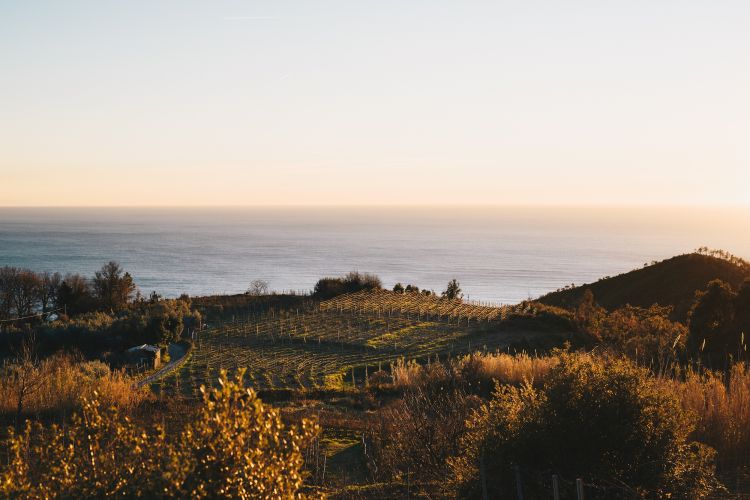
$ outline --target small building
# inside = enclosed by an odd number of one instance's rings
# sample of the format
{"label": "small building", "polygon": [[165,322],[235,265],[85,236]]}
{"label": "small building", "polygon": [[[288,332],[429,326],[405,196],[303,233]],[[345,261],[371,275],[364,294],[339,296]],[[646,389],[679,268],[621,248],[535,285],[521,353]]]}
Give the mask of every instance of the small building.
{"label": "small building", "polygon": [[161,349],[156,346],[145,344],[133,347],[126,351],[126,356],[129,363],[144,365],[151,368],[158,368],[161,363]]}

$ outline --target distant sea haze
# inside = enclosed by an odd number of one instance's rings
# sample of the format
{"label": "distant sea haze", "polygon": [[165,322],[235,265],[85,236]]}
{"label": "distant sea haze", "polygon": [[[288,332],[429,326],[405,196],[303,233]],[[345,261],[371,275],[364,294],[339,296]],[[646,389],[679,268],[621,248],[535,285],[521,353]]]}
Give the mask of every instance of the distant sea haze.
{"label": "distant sea haze", "polygon": [[745,258],[750,258],[750,210],[743,208],[560,208],[448,207],[328,208],[298,207],[290,208],[207,208],[203,209],[109,208],[0,208],[0,265],[20,266],[39,271],[77,272],[90,276],[106,261],[116,260],[132,274],[144,295],[154,290],[166,296],[238,293],[245,291],[253,279],[266,279],[273,290],[310,291],[319,277],[341,275],[353,270],[378,274],[389,289],[398,281],[441,292],[449,280],[457,277],[468,299],[499,303],[516,303],[573,283],[580,284],[627,271],[702,246],[724,249]]}

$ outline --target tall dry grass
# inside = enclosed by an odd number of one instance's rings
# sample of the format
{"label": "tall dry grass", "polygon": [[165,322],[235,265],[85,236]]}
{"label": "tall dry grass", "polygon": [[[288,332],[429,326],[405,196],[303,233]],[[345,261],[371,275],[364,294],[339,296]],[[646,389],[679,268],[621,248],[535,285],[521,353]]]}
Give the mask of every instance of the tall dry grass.
{"label": "tall dry grass", "polygon": [[697,418],[696,439],[713,447],[718,451],[719,468],[731,468],[750,465],[750,367],[745,363],[738,363],[733,366],[728,374],[690,371],[681,376],[664,379],[678,397],[683,407],[693,413]]}
{"label": "tall dry grass", "polygon": [[523,383],[533,383],[542,381],[553,367],[557,365],[559,359],[554,356],[532,356],[526,353],[512,355],[505,353],[477,353],[462,358],[458,361],[459,369],[468,376],[482,380],[495,380],[502,384],[510,384],[517,385]]}
{"label": "tall dry grass", "polygon": [[469,382],[495,380],[501,384],[520,384],[526,382],[533,383],[542,382],[551,369],[558,364],[558,358],[554,356],[533,356],[525,353],[513,354],[499,353],[476,353],[453,360],[448,364],[435,364],[421,365],[415,361],[408,361],[400,360],[391,367],[391,371],[394,386],[398,388],[416,387],[423,384],[430,378],[430,374],[440,372],[438,366]]}
{"label": "tall dry grass", "polygon": [[76,407],[82,398],[91,398],[96,391],[101,402],[107,406],[117,406],[123,409],[132,408],[150,396],[146,389],[136,389],[133,379],[122,372],[112,370],[104,363],[97,361],[82,361],[70,355],[58,354],[36,363],[24,362],[7,364],[0,369],[0,378],[3,382],[0,386],[0,415],[15,416],[18,410],[19,396],[22,401],[22,416],[47,413],[66,412]]}

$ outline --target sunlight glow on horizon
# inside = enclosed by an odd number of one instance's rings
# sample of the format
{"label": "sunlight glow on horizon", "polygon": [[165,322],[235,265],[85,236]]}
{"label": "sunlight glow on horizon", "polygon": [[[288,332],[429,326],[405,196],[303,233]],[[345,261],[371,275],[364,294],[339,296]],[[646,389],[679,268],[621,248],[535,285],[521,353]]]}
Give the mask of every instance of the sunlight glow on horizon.
{"label": "sunlight glow on horizon", "polygon": [[637,1],[615,6],[589,1],[474,4],[426,3],[269,2],[261,5],[229,1],[167,5],[142,1],[119,5],[78,1],[62,3],[45,1],[0,4],[0,206],[527,205],[722,205],[750,206],[750,65],[745,64],[750,48],[750,4],[741,1],[661,3]]}

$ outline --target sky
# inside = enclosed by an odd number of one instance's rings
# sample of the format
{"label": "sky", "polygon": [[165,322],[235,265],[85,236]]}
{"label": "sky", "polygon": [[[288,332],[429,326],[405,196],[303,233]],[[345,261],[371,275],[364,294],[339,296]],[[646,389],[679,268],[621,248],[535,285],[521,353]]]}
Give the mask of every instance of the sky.
{"label": "sky", "polygon": [[474,205],[750,205],[750,2],[717,0],[539,1],[299,1],[249,2],[131,1],[127,2],[0,0],[0,206],[255,205]]}

